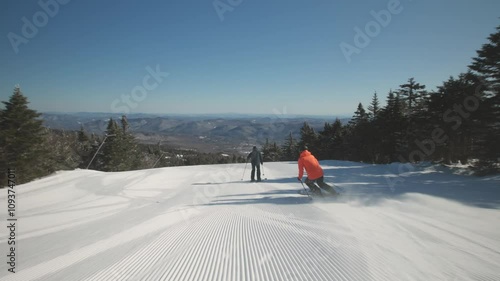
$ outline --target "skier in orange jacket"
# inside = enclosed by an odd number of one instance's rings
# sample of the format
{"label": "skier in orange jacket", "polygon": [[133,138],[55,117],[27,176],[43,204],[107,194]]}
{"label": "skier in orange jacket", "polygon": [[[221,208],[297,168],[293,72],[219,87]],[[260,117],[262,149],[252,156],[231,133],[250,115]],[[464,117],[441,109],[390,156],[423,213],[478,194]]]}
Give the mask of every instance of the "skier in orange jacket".
{"label": "skier in orange jacket", "polygon": [[318,160],[307,150],[307,146],[303,146],[300,150],[301,151],[300,156],[298,160],[298,167],[299,171],[298,180],[302,182],[303,172],[305,168],[307,173],[307,177],[305,181],[306,184],[314,194],[321,195],[321,188],[333,195],[338,195],[334,188],[324,182],[324,175],[323,170],[319,164]]}

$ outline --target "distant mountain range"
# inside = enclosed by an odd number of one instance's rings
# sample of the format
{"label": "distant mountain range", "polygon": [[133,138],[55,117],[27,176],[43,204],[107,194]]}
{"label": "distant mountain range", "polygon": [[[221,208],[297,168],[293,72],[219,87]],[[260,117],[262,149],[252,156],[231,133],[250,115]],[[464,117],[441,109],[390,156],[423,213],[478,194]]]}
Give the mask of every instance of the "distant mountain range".
{"label": "distant mountain range", "polygon": [[[221,115],[174,115],[130,114],[127,118],[130,130],[141,143],[161,143],[182,148],[204,151],[245,152],[253,145],[262,145],[268,137],[270,141],[282,142],[291,131],[294,137],[298,138],[301,127],[305,121],[316,130],[321,130],[326,122],[333,123],[336,118],[310,117],[303,116],[299,117],[279,118],[274,116],[229,114]],[[109,118],[120,120],[122,115],[110,113],[43,113],[42,118],[46,127],[67,130],[79,130],[82,125],[86,132],[101,135],[105,133]],[[348,122],[349,118],[343,118],[342,122]]]}

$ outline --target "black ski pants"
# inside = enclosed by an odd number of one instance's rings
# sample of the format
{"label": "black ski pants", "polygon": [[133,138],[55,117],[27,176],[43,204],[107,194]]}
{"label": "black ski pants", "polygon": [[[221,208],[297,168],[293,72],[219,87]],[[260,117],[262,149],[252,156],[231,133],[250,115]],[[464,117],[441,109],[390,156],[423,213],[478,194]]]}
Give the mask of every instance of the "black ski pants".
{"label": "black ski pants", "polygon": [[[305,182],[308,187],[314,192],[320,192],[320,188],[330,193],[334,193],[333,194],[337,193],[333,187],[329,185],[324,182],[324,178],[322,175],[322,177],[312,180],[313,179],[306,178]],[[318,187],[319,185],[319,189]]]}
{"label": "black ski pants", "polygon": [[251,165],[252,165],[251,176],[251,180],[254,181],[255,179],[255,172],[257,172],[257,180],[260,181],[261,181],[261,174],[260,167],[260,163],[258,163],[252,162]]}

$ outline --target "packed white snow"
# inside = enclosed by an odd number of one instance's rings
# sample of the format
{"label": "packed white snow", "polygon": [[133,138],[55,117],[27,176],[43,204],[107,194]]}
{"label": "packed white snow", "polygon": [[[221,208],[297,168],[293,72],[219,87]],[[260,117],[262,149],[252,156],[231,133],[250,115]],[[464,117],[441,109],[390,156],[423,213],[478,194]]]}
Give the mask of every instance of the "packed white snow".
{"label": "packed white snow", "polygon": [[413,166],[399,164],[385,165],[369,165],[350,162],[324,161],[325,179],[344,192],[341,198],[312,199],[297,193],[303,187],[297,180],[297,162],[265,163],[262,183],[249,183],[250,167],[240,164],[176,167],[112,173],[85,170],[65,171],[27,184],[16,186],[15,273],[9,272],[8,253],[7,189],[0,190],[1,214],[0,250],[4,258],[0,270],[0,280],[215,280],[237,281],[248,280],[462,280],[500,280],[500,177],[477,177],[461,175],[452,169],[429,165]]}

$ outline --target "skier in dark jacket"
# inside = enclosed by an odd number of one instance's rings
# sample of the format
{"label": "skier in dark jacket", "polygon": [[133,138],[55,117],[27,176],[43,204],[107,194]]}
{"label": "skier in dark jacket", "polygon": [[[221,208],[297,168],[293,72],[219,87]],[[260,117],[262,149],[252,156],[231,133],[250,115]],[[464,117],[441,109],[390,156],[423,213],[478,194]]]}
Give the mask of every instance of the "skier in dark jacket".
{"label": "skier in dark jacket", "polygon": [[257,169],[257,181],[260,182],[261,178],[260,165],[263,164],[262,156],[260,152],[257,148],[258,147],[254,146],[252,151],[247,157],[247,161],[251,160],[252,167],[251,176],[251,182],[255,182],[255,172]]}

